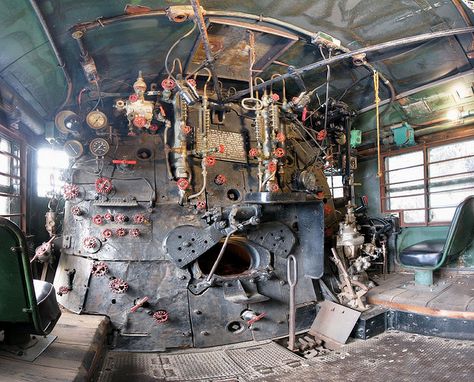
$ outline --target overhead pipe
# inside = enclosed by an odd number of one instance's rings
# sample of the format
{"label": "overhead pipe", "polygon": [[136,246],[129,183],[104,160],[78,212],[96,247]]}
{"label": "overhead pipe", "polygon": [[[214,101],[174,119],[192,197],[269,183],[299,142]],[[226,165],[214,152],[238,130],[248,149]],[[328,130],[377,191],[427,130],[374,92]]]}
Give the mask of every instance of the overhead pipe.
{"label": "overhead pipe", "polygon": [[[470,33],[474,33],[474,27],[464,27],[447,30],[427,33],[394,40],[362,48],[318,61],[300,68],[294,69],[292,71],[254,86],[254,90],[259,90],[297,75],[301,75],[305,73],[319,68],[325,66],[334,64],[345,59],[375,51],[398,47],[411,44],[438,38]],[[224,101],[233,101],[241,98],[249,93],[251,89],[246,89],[236,93]]]}
{"label": "overhead pipe", "polygon": [[221,90],[219,85],[219,81],[215,70],[214,63],[214,57],[210,45],[209,38],[207,32],[207,27],[206,27],[201,6],[199,0],[190,0],[194,11],[195,18],[201,37],[208,65],[208,67],[211,72],[213,81],[213,86],[219,102],[221,102],[222,98]]}
{"label": "overhead pipe", "polygon": [[45,20],[40,8],[35,0],[30,0],[30,4],[34,10],[39,21],[53,51],[59,66],[62,70],[66,81],[67,89],[66,97],[61,105],[59,106],[57,110],[62,109],[65,105],[69,103],[72,95],[73,87],[71,78],[68,72],[64,61],[50,32],[48,25]]}

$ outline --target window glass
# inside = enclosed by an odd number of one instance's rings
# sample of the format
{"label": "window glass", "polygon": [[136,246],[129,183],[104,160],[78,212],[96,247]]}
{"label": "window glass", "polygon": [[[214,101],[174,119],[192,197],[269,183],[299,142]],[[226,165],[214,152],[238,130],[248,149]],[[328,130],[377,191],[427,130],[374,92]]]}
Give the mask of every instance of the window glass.
{"label": "window glass", "polygon": [[37,170],[36,174],[37,178],[36,181],[37,195],[40,197],[45,197],[50,196],[53,192],[59,194],[64,183],[61,179],[61,172],[68,167],[69,159],[67,155],[64,151],[47,147],[39,149],[37,153]]}
{"label": "window glass", "polygon": [[18,160],[20,153],[19,145],[12,141],[0,135],[0,215],[3,215],[16,222],[21,221],[20,216],[10,216],[15,214],[19,215],[21,211],[20,182],[20,161]]}
{"label": "window glass", "polygon": [[[404,223],[414,224],[439,223],[449,223],[458,204],[462,202],[467,196],[474,194],[474,139],[432,147],[404,154],[385,157],[385,173],[384,177],[385,185],[385,201],[384,205],[386,211],[401,211]],[[424,163],[423,150],[426,150],[427,163]],[[427,177],[424,170],[427,166]]]}

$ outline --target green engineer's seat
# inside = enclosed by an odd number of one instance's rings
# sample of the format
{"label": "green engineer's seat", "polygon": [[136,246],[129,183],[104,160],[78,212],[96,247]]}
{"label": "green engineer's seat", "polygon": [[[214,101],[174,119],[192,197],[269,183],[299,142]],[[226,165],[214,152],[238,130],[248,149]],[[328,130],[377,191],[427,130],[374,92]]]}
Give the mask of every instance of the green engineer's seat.
{"label": "green engineer's seat", "polygon": [[0,330],[4,330],[4,344],[17,345],[28,342],[31,334],[46,335],[50,333],[61,315],[53,285],[47,282],[32,279],[25,236],[17,225],[7,219],[0,217]]}
{"label": "green engineer's seat", "polygon": [[426,240],[410,246],[400,251],[399,260],[403,266],[415,269],[415,283],[422,285],[433,285],[433,271],[439,268],[448,261],[449,262],[454,260],[471,244],[474,237],[474,196],[469,196],[462,202],[458,206],[454,214],[448,233],[446,240]]}

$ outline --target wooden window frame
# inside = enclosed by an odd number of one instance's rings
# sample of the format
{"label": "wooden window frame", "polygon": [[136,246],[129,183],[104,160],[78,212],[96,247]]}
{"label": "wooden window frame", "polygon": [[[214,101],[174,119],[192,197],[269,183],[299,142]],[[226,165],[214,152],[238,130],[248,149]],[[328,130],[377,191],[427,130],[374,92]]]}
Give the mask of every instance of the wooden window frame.
{"label": "wooden window frame", "polygon": [[[441,191],[429,192],[429,181],[433,179],[450,176],[473,174],[473,171],[457,173],[441,176],[429,177],[429,165],[454,160],[474,157],[474,155],[470,155],[431,162],[428,161],[428,150],[432,148],[465,141],[474,140],[474,136],[467,136],[428,143],[424,143],[419,145],[394,151],[383,153],[381,159],[381,165],[382,175],[379,179],[380,193],[380,210],[384,213],[398,213],[400,218],[400,224],[402,227],[439,226],[445,226],[450,225],[451,221],[443,221],[429,222],[429,211],[433,209],[453,208],[454,206],[439,207],[433,208],[429,206],[429,194],[438,193]],[[424,196],[425,208],[414,208],[393,210],[386,208],[386,200],[391,199],[386,194],[386,187],[395,184],[411,183],[409,182],[423,181],[423,186],[424,192],[407,196]],[[414,152],[421,151],[423,154],[423,164],[415,165],[393,170],[386,170],[386,158]],[[423,179],[416,179],[400,182],[386,183],[386,172],[402,170],[423,166]],[[418,211],[424,210],[424,221],[416,223],[405,223],[403,211]],[[452,191],[460,191],[466,189],[472,189],[472,187],[456,189]]]}
{"label": "wooden window frame", "polygon": [[9,218],[10,217],[20,217],[20,227],[22,231],[27,232],[27,203],[28,205],[27,196],[28,183],[27,174],[27,164],[28,160],[27,155],[27,143],[23,136],[22,136],[17,132],[11,130],[0,124],[0,135],[18,145],[20,149],[20,153],[19,157],[7,152],[0,151],[0,157],[4,156],[8,156],[19,161],[20,167],[20,171],[19,176],[10,174],[1,173],[0,175],[11,178],[18,179],[20,182],[20,189],[19,194],[0,193],[0,196],[5,197],[15,197],[20,198],[20,210],[18,213],[10,214],[0,214],[0,216]]}

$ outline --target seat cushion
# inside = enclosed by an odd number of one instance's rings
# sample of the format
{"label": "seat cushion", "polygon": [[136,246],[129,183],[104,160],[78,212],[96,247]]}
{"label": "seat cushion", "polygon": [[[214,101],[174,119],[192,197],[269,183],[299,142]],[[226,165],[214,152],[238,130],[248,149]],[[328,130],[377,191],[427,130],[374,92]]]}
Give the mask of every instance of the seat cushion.
{"label": "seat cushion", "polygon": [[428,268],[437,266],[440,261],[442,257],[445,240],[427,240],[413,245],[406,248],[401,251],[399,257],[401,264],[408,266],[422,267],[426,267]]}

